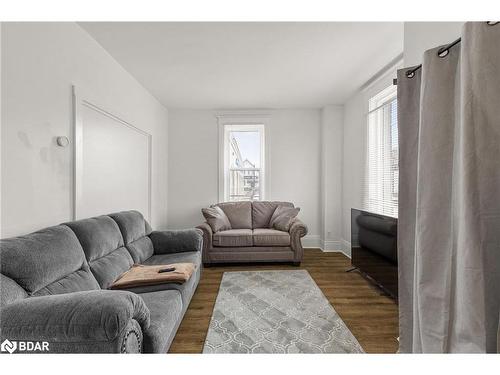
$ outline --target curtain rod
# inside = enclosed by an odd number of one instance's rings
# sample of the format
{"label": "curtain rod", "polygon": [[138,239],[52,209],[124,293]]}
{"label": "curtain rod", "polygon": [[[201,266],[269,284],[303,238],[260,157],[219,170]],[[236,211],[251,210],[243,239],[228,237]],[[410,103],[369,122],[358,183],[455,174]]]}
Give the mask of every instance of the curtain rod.
{"label": "curtain rod", "polygon": [[[437,55],[442,58],[443,58],[448,55],[450,49],[461,42],[461,38],[456,39],[456,40],[441,48],[437,51]],[[415,74],[415,72],[422,68],[422,64],[420,64],[415,67],[406,71],[405,74],[407,78],[412,78]],[[492,26],[498,24],[500,21],[489,21],[488,20],[487,25]],[[393,84],[397,86],[397,79],[393,79]]]}

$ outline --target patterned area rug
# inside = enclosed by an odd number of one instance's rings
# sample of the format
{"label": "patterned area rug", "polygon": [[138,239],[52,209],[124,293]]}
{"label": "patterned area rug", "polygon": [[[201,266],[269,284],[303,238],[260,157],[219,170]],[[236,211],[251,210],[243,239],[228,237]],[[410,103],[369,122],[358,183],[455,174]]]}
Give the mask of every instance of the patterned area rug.
{"label": "patterned area rug", "polygon": [[363,353],[363,349],[333,308],[306,270],[295,270],[291,271],[269,271],[225,272],[220,287],[204,347],[203,353]]}

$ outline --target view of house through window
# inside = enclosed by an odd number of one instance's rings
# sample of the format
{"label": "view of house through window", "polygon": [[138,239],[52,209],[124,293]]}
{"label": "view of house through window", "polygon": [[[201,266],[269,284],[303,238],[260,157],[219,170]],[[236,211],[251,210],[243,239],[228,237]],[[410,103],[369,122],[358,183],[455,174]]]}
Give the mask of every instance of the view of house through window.
{"label": "view of house through window", "polygon": [[264,166],[263,153],[263,144],[264,130],[263,125],[226,125],[225,138],[225,149],[228,154],[226,165],[226,184],[225,189],[226,200],[231,201],[236,201],[259,200],[263,199],[263,170]]}
{"label": "view of house through window", "polygon": [[397,100],[397,91],[396,86],[390,86],[369,100],[369,105],[367,139],[367,165],[365,189],[365,197],[364,208],[369,211],[394,217],[398,217],[398,179],[399,175],[398,158]]}

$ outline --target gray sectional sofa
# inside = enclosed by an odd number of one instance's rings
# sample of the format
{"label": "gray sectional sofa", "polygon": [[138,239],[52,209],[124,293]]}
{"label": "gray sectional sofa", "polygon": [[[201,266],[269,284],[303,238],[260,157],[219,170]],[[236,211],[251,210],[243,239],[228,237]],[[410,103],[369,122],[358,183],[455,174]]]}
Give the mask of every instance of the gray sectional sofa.
{"label": "gray sectional sofa", "polygon": [[270,226],[270,220],[278,206],[294,207],[293,203],[289,202],[267,201],[244,202],[226,202],[213,205],[222,209],[230,223],[231,229],[214,232],[211,226],[206,222],[197,227],[203,231],[203,264],[208,265],[215,263],[256,262],[287,262],[299,265],[303,258],[303,248],[300,239],[307,234],[307,226],[296,217],[291,224],[288,231],[276,230]]}
{"label": "gray sectional sofa", "polygon": [[[196,229],[177,231],[153,231],[138,211],[127,211],[114,214],[71,222],[44,229],[28,235],[0,240],[0,339],[14,341],[48,341],[50,352],[93,353],[166,353],[168,350],[200,279],[201,271],[202,232]],[[106,290],[112,283],[135,263],[150,265],[189,262],[196,263],[196,271],[185,284],[164,284],[151,287],[134,288],[129,291]]]}

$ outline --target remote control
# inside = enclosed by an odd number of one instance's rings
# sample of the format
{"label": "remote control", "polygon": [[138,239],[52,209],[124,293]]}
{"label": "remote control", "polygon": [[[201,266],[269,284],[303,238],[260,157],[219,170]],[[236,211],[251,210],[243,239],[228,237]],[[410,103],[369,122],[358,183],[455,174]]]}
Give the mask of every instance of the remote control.
{"label": "remote control", "polygon": [[169,268],[161,269],[157,272],[159,273],[162,273],[175,271],[175,268],[173,267]]}

